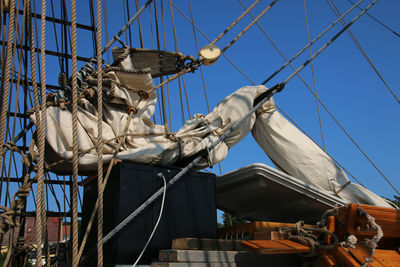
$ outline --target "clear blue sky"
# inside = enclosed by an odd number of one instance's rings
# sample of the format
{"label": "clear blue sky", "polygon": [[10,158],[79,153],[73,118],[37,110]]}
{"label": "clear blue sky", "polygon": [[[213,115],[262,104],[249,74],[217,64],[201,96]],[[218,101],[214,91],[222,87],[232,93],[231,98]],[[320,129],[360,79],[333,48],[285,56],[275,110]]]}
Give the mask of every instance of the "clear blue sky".
{"label": "clear blue sky", "polygon": [[[398,137],[400,130],[399,121],[400,105],[390,94],[348,35],[345,33],[314,61],[316,84],[320,99],[378,167],[396,187],[400,187],[399,175],[400,169],[399,159],[400,141]],[[400,38],[365,15],[350,28],[372,61],[395,93],[400,96],[399,58]],[[323,108],[321,108],[322,124],[327,151],[370,189],[379,195],[391,197],[395,192],[350,141]],[[307,36],[303,0],[281,0],[258,22],[286,56],[290,58],[307,43]],[[285,62],[256,25],[225,53],[255,84],[261,83]],[[294,78],[275,99],[278,105],[318,143],[322,143],[315,99],[298,78]],[[203,33],[212,40],[244,11],[238,1],[230,0],[221,1],[191,0],[194,22]],[[240,87],[252,84],[223,57],[215,64],[203,68],[208,97],[211,109],[224,97]],[[227,158],[221,164],[223,173],[256,162],[271,163],[250,135],[231,149]],[[336,19],[326,1],[307,1],[306,6],[311,40]],[[200,70],[193,74],[186,74],[185,79],[191,113],[208,113],[205,99]],[[176,8],[172,6],[180,52],[197,57],[192,25],[182,16]],[[395,0],[381,0],[368,12],[400,33],[399,18],[400,2]],[[107,0],[108,31],[111,38],[124,24],[124,2]],[[161,6],[162,2],[165,22],[166,50],[174,51],[174,36],[171,23],[170,8],[167,0],[158,0],[159,24],[163,49]],[[150,13],[147,9],[141,17],[145,48],[157,48],[153,5]],[[170,83],[172,122],[173,131],[179,129],[182,125],[178,88],[178,83]],[[78,30],[78,55],[89,57],[93,55],[91,36],[86,30]],[[247,15],[234,29],[216,44],[222,48],[236,36],[252,19]],[[56,84],[59,71],[59,67],[54,57],[48,57],[47,74],[48,83]],[[78,1],[78,23],[91,24],[86,1]],[[56,50],[53,25],[47,24],[46,48]],[[341,28],[340,23],[311,48],[314,53]],[[270,86],[283,81],[292,71],[288,68],[266,85]],[[313,81],[310,66],[300,73],[306,82],[313,88]],[[132,32],[133,47],[140,47],[137,23],[133,23]],[[189,2],[175,0],[175,4],[190,18]],[[343,14],[352,5],[346,0],[336,0],[335,4]],[[251,13],[257,16],[270,1],[262,1]],[[292,64],[297,68],[308,58],[308,51]],[[196,30],[199,47],[205,46],[209,42]],[[345,18],[349,21],[360,11],[356,9]],[[130,1],[130,16],[135,13],[134,1]],[[59,6],[55,5],[55,14],[59,18]],[[123,34],[122,39],[129,43],[129,36]],[[190,118],[185,104],[185,120]],[[360,6],[365,7],[371,1],[364,1]],[[219,174],[218,165],[211,170]],[[248,7],[254,1],[244,1]],[[105,44],[105,33],[103,28],[103,47]],[[48,15],[52,11],[48,3]],[[161,119],[157,110],[158,124]],[[146,1],[139,1],[140,6]]]}

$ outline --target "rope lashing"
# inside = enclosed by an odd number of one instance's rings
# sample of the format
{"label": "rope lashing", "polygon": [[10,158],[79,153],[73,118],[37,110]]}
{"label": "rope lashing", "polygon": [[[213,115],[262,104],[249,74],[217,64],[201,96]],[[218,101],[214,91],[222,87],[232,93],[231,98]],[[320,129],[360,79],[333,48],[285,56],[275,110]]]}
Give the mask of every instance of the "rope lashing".
{"label": "rope lashing", "polygon": [[[103,186],[98,189],[99,190],[103,190],[103,192],[106,186],[116,159],[116,157],[118,153],[120,148],[124,142],[125,140],[126,134],[129,128],[130,123],[132,119],[133,113],[130,113],[122,135],[118,138],[118,143],[116,148],[115,149],[110,162],[106,173],[104,177]],[[88,225],[80,246],[77,258],[77,262],[79,262],[86,244],[87,239],[89,234],[98,209],[100,205],[99,203],[99,199],[97,199],[96,203],[89,220]]]}
{"label": "rope lashing", "polygon": [[364,0],[360,0],[348,10],[339,18],[336,20],[324,30],[316,37],[303,48],[294,56],[288,61],[279,69],[276,71],[263,82],[262,84],[266,84],[269,81],[279,73],[287,66],[292,62],[308,48],[318,40],[328,31],[334,26],[344,17],[360,4]]}
{"label": "rope lashing", "polygon": [[[311,247],[311,254],[315,248],[320,248],[326,250],[334,248],[338,246],[339,240],[337,236],[333,233],[323,228],[308,227],[304,225],[304,221],[299,221],[292,227],[284,227],[279,229],[279,232],[288,234],[288,238],[291,240],[295,240],[305,244]],[[321,235],[325,235],[325,237],[330,236],[332,237],[332,244],[326,244],[322,243]]]}
{"label": "rope lashing", "polygon": [[364,259],[366,261],[362,266],[362,267],[366,267],[371,262],[373,262],[373,257],[375,250],[378,246],[378,243],[383,236],[383,232],[381,227],[375,222],[375,218],[370,215],[363,210],[359,205],[356,210],[360,213],[358,214],[365,216],[367,219],[367,227],[369,227],[373,229],[377,232],[375,236],[371,239],[365,239],[366,243],[366,246],[371,249],[371,251],[369,257]]}
{"label": "rope lashing", "polygon": [[[268,100],[275,94],[279,92],[284,88],[284,84],[277,84],[277,85],[269,89],[265,93],[265,97],[261,100],[243,117],[230,128],[213,143],[212,143],[208,149],[210,151],[213,149],[236,129],[242,126],[243,123],[258,109]],[[153,194],[150,198],[143,203],[134,211],[112,230],[108,234],[103,237],[103,244],[107,242],[115,235],[120,231],[128,224],[148,206],[152,203],[162,194],[163,190],[161,187],[157,192]],[[184,168],[169,181],[167,185],[167,189],[182,178],[185,173],[186,173],[202,159],[202,155],[199,155],[193,160]]]}
{"label": "rope lashing", "polygon": [[2,157],[5,155],[12,145],[14,145],[33,127],[34,123],[32,122],[31,122],[19,133],[18,134],[14,139],[7,142],[8,143],[3,144],[3,149],[1,157]]}

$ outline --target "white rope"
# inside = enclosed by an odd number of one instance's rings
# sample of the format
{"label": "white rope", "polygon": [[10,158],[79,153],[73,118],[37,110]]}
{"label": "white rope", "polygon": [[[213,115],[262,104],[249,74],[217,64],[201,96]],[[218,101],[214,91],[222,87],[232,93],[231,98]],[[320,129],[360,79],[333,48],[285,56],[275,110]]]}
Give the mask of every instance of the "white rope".
{"label": "white rope", "polygon": [[139,261],[143,254],[147,248],[158,226],[162,216],[165,202],[166,193],[167,185],[165,176],[161,173],[157,173],[159,174],[157,176],[163,179],[164,186],[163,187],[163,195],[160,210],[159,215],[157,221],[149,238],[140,254],[135,262],[132,266],[135,267]]}

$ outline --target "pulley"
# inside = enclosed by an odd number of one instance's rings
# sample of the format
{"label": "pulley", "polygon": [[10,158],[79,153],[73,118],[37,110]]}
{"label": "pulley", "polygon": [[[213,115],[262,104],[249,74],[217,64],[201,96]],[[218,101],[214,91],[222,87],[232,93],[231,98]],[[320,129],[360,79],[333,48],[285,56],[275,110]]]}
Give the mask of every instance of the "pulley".
{"label": "pulley", "polygon": [[200,49],[200,55],[202,59],[202,64],[205,65],[211,65],[215,63],[220,56],[221,55],[221,51],[219,47],[215,45],[209,44]]}

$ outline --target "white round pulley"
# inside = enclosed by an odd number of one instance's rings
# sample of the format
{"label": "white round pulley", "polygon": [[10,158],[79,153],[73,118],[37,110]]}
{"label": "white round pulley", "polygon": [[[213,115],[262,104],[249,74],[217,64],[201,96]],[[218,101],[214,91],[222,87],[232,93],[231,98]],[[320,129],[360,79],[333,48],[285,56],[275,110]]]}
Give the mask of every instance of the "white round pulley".
{"label": "white round pulley", "polygon": [[202,58],[202,64],[205,65],[211,65],[215,63],[220,56],[221,55],[221,51],[219,47],[215,45],[207,44],[209,45],[204,46],[200,51],[200,55]]}

